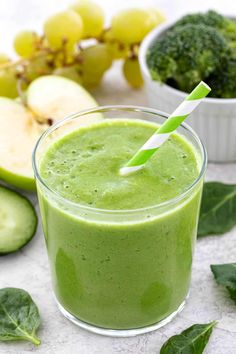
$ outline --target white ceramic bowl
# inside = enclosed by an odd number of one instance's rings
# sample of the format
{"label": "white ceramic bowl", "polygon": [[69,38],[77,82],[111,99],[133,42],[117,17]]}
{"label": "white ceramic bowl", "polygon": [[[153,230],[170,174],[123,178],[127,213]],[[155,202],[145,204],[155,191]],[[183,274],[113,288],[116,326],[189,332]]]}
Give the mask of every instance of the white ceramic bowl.
{"label": "white ceramic bowl", "polygon": [[[206,98],[186,121],[192,126],[203,141],[207,149],[209,160],[216,162],[225,162],[236,161],[236,99],[228,99]],[[153,80],[150,75],[146,60],[147,53],[150,47],[159,36],[163,35],[166,30],[173,26],[174,22],[159,26],[149,33],[142,43],[139,54],[139,58],[142,74],[144,79],[146,92],[148,100],[150,106],[166,112],[171,113],[186,96],[187,94],[171,87]]]}

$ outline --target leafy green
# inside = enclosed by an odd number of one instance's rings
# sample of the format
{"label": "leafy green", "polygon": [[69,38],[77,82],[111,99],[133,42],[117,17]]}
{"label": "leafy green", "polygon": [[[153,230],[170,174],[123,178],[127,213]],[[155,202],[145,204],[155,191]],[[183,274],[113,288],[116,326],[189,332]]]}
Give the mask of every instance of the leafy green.
{"label": "leafy green", "polygon": [[21,289],[15,288],[4,288],[0,290],[0,341],[21,340],[26,340],[30,341],[36,345],[40,345],[40,341],[36,335],[36,331],[40,324],[40,317],[38,309],[36,305],[33,301],[30,295],[25,291]]}
{"label": "leafy green", "polygon": [[196,324],[188,328],[179,334],[172,337],[167,340],[162,347],[159,354],[201,354],[205,348],[208,342],[211,335],[213,329],[216,324],[216,320],[212,322],[207,324]]}
{"label": "leafy green", "polygon": [[226,232],[230,230],[236,223],[236,185],[225,184],[218,182],[209,182],[204,185],[202,201],[199,220],[198,233],[199,237],[212,234],[221,234]]}
{"label": "leafy green", "polygon": [[229,264],[225,264],[211,265],[211,269],[213,273],[217,283],[226,287],[230,294],[230,296],[234,301],[236,304],[236,263],[227,263]]}

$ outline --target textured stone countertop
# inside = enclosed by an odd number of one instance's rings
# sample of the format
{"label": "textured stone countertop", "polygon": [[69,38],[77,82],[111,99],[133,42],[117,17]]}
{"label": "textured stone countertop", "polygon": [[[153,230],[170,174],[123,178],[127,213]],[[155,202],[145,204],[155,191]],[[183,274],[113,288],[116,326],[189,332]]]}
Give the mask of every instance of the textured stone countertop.
{"label": "textured stone countertop", "polygon": [[[168,338],[195,323],[202,323],[217,319],[219,323],[214,331],[206,350],[205,354],[236,354],[236,306],[230,299],[226,290],[216,284],[209,268],[210,264],[236,262],[236,228],[222,236],[213,236],[198,240],[194,260],[192,283],[190,296],[184,309],[171,323],[156,331],[148,334],[130,338],[109,338],[90,333],[77,327],[62,316],[57,308],[52,295],[50,278],[47,257],[41,227],[39,226],[37,234],[30,244],[15,254],[0,258],[0,287],[19,287],[29,291],[39,307],[42,319],[42,325],[38,333],[43,343],[37,349],[31,344],[26,342],[16,343],[0,343],[0,354],[23,354],[27,353],[46,354],[158,354],[161,346]],[[133,104],[146,105],[146,100],[144,91],[136,91],[129,89],[122,77],[118,74],[119,66],[117,65],[107,76],[101,88],[94,93],[100,104]],[[207,180],[218,180],[232,183],[236,183],[236,164],[220,165],[209,164],[207,175]],[[32,196],[33,200],[37,206],[36,197]]]}
{"label": "textured stone countertop", "polygon": [[[0,287],[18,287],[23,288],[29,292],[39,307],[42,319],[42,325],[38,333],[43,343],[37,349],[31,343],[0,343],[0,354],[25,354],[29,353],[44,354],[158,354],[161,346],[168,338],[195,323],[202,323],[217,319],[219,322],[204,353],[209,354],[236,354],[236,306],[230,299],[226,290],[216,284],[209,268],[210,264],[236,262],[236,228],[222,236],[213,236],[198,240],[194,259],[192,283],[190,296],[184,309],[171,323],[156,331],[148,334],[130,338],[114,338],[104,337],[87,332],[77,327],[64,318],[59,312],[53,299],[47,258],[42,231],[39,224],[37,234],[30,244],[17,253],[0,258]],[[0,0],[0,47],[1,51],[12,51],[11,42],[18,29],[31,28],[41,30],[43,19],[49,14],[62,9],[74,0]],[[130,104],[143,105],[147,104],[144,92],[129,89],[119,73],[119,64],[108,73],[101,88],[93,93],[100,104]],[[169,18],[177,17],[184,12],[203,10],[207,8],[214,8],[231,14],[236,13],[236,5],[235,0],[187,0],[145,0],[145,6],[156,5],[160,7],[167,13]],[[218,180],[231,183],[236,183],[236,164],[220,165],[209,164],[207,175],[207,180]],[[96,0],[103,5],[108,16],[125,6],[144,5],[144,0],[115,1],[107,0]],[[37,206],[36,197],[32,195],[31,198]]]}

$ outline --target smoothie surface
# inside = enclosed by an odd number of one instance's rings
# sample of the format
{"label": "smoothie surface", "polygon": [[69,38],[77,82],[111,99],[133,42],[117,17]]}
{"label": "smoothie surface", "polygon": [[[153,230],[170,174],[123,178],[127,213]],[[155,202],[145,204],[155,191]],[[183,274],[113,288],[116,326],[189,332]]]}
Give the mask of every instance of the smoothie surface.
{"label": "smoothie surface", "polygon": [[119,171],[156,130],[158,126],[153,123],[132,119],[106,119],[88,126],[80,128],[66,135],[55,142],[49,147],[40,163],[40,171],[42,178],[49,187],[63,197],[77,203],[97,208],[115,210],[136,209],[159,204],[175,197],[183,192],[192,184],[199,174],[199,168],[198,157],[192,146],[181,135],[173,134],[165,144],[152,156],[143,169],[125,177],[119,175]]}

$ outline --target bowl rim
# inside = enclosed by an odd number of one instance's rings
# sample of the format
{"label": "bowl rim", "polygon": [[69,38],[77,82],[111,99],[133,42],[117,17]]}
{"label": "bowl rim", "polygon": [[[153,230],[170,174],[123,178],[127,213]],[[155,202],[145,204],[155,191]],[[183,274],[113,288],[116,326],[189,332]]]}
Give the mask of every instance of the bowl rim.
{"label": "bowl rim", "polygon": [[[144,39],[141,44],[139,52],[139,61],[142,73],[145,78],[161,87],[166,89],[170,94],[174,94],[182,99],[184,99],[188,93],[185,92],[172,87],[165,83],[161,83],[152,79],[147,64],[146,59],[146,55],[151,45],[163,32],[167,30],[171,27],[176,23],[178,19],[174,19],[158,26],[151,31]],[[223,104],[221,105],[230,104],[236,104],[236,98],[218,98],[206,97],[203,101],[209,104]]]}

